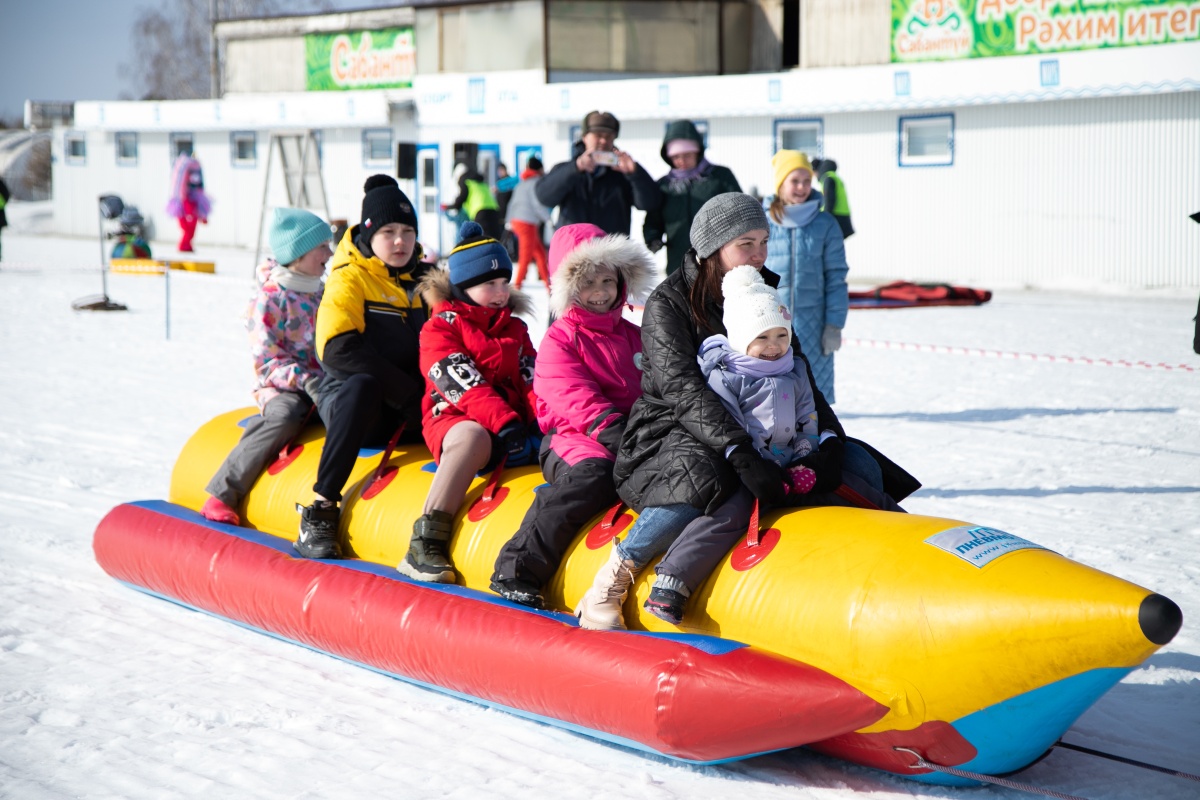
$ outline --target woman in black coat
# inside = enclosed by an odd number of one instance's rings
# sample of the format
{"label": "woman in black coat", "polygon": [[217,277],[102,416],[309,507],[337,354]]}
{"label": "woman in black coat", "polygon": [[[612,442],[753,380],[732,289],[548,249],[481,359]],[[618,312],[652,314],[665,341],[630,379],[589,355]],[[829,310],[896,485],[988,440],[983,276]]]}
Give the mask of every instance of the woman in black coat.
{"label": "woman in black coat", "polygon": [[[701,342],[713,334],[723,334],[721,280],[726,271],[744,263],[759,268],[767,285],[776,286],[779,278],[763,268],[769,225],[761,205],[743,193],[726,193],[709,200],[697,213],[691,233],[692,248],[684,258],[682,268],[669,276],[648,298],[642,320],[643,364],[643,395],[633,407],[613,470],[620,497],[641,515],[627,537],[619,543],[576,610],[582,627],[605,629],[624,627],[620,608],[636,573],[670,546],[673,562],[690,564],[689,575],[660,575],[646,607],[663,598],[660,588],[684,594],[696,587],[728,551],[729,534],[744,530],[755,499],[768,506],[783,501],[785,476],[781,467],[757,453],[750,436],[708,386],[696,360]],[[843,468],[899,501],[920,486],[914,478],[865,444],[847,440],[838,418],[814,385],[818,430],[829,433],[811,465],[822,482],[839,483]]]}

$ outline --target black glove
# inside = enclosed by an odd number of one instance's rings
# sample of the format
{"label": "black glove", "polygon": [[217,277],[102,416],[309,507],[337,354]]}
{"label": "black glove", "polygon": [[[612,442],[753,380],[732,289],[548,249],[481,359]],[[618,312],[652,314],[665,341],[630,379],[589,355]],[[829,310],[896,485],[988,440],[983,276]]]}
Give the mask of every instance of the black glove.
{"label": "black glove", "polygon": [[664,244],[661,239],[657,239],[646,242],[647,247],[651,253],[656,253],[663,248]]}
{"label": "black glove", "polygon": [[814,470],[816,474],[816,481],[812,491],[821,493],[834,491],[842,484],[842,473],[844,457],[844,444],[838,437],[832,436],[820,445],[819,449],[800,459],[800,463]]}
{"label": "black glove", "polygon": [[617,420],[609,425],[600,432],[597,437],[597,441],[607,449],[615,456],[619,449],[622,436],[625,428],[626,420],[625,416],[620,416]]}
{"label": "black glove", "polygon": [[536,456],[531,439],[525,427],[521,423],[514,421],[504,426],[497,435],[507,455],[506,464],[510,466],[518,466],[531,463]]}
{"label": "black glove", "polygon": [[735,470],[741,480],[759,501],[764,504],[777,504],[785,498],[785,484],[789,480],[783,469],[775,462],[762,457],[750,444],[740,444],[728,455],[728,460]]}

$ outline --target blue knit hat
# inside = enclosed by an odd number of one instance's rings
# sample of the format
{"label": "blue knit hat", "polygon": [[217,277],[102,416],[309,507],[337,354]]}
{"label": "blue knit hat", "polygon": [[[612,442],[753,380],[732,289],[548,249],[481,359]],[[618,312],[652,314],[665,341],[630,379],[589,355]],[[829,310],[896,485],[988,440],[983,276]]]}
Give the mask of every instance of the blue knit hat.
{"label": "blue knit hat", "polygon": [[277,262],[282,265],[290,264],[321,244],[332,240],[331,226],[310,211],[292,208],[276,208],[268,235],[269,244]]}
{"label": "blue knit hat", "polygon": [[451,283],[462,290],[499,278],[511,279],[512,271],[512,264],[506,249],[496,240],[485,235],[481,226],[477,222],[469,221],[463,223],[459,230],[457,244],[448,256],[449,272]]}

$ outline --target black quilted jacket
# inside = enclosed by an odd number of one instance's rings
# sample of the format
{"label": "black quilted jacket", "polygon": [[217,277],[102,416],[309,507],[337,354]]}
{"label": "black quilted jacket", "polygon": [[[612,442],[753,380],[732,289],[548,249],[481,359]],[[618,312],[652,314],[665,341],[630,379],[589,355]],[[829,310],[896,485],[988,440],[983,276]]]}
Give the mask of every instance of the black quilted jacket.
{"label": "black quilted jacket", "polygon": [[[696,362],[701,341],[714,334],[726,334],[720,305],[713,303],[706,308],[709,329],[699,329],[692,318],[687,297],[698,270],[693,249],[684,257],[683,268],[672,273],[649,295],[642,320],[643,363],[642,396],[633,406],[613,472],[621,499],[639,513],[643,507],[687,503],[710,514],[737,490],[740,480],[725,458],[726,448],[751,441],[750,436],[726,410],[719,397],[709,388]],[[809,368],[809,378],[813,383],[820,430],[832,430],[845,437],[840,422],[816,386]],[[780,277],[764,268],[761,275],[774,288]],[[801,352],[793,336],[793,349]]]}

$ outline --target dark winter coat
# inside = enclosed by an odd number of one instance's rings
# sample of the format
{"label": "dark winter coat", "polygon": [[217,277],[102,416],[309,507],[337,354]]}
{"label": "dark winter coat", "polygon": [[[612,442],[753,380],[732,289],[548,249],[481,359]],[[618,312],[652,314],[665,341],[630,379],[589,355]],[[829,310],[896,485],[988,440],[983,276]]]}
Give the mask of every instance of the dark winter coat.
{"label": "dark winter coat", "polygon": [[0,181],[0,207],[0,228],[7,227],[7,217],[4,207],[11,196],[8,187],[1,178]]}
{"label": "dark winter coat", "polygon": [[702,205],[716,195],[729,192],[741,192],[741,187],[732,171],[726,167],[709,164],[704,161],[705,151],[702,137],[690,121],[682,120],[674,122],[667,130],[660,153],[667,164],[672,165],[666,154],[667,143],[674,139],[690,139],[697,142],[701,148],[698,155],[702,169],[699,177],[686,181],[673,179],[670,172],[658,180],[657,184],[662,194],[662,202],[658,209],[648,211],[643,226],[644,241],[653,250],[657,250],[665,233],[667,249],[667,273],[671,274],[678,269],[687,250],[691,248],[690,229],[695,215]]}
{"label": "dark winter coat", "polygon": [[[698,273],[694,249],[685,255],[682,268],[666,278],[648,297],[642,319],[643,366],[642,397],[634,404],[613,472],[621,499],[637,511],[645,507],[686,503],[710,513],[734,493],[741,481],[725,458],[727,449],[740,444],[754,445],[751,436],[726,409],[719,396],[710,388],[696,360],[702,341],[712,334],[727,334],[722,319],[722,306],[712,302],[706,307],[707,329],[697,329],[687,297]],[[818,430],[831,430],[844,437],[842,426],[823,396],[816,392]],[[776,286],[779,277],[765,269],[761,272],[767,285]],[[793,340],[794,352],[801,353],[798,344]],[[809,370],[809,381],[816,387]]]}
{"label": "dark winter coat", "polygon": [[599,167],[590,174],[577,169],[575,160],[586,150],[581,140],[573,146],[571,160],[559,163],[539,181],[536,190],[537,199],[547,207],[559,206],[558,227],[575,223],[592,223],[608,233],[630,234],[632,206],[647,212],[657,209],[661,202],[661,191],[640,163],[633,173],[625,174],[606,167]]}

